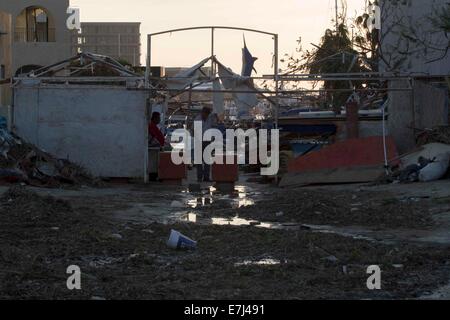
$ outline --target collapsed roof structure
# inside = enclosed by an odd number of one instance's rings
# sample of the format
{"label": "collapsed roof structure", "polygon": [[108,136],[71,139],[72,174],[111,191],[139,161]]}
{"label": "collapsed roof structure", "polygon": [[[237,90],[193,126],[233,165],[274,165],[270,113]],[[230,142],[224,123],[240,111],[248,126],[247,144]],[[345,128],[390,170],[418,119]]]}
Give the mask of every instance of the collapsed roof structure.
{"label": "collapsed roof structure", "polygon": [[99,76],[106,77],[110,76],[125,77],[138,77],[139,75],[124,66],[115,60],[107,56],[83,52],[75,56],[49,66],[48,66],[35,70],[26,75],[31,78],[44,77],[90,77]]}
{"label": "collapsed roof structure", "polygon": [[[192,67],[182,71],[173,77],[151,78],[151,89],[164,93],[170,99],[174,98],[186,92],[195,93],[212,93],[212,102],[215,113],[220,114],[224,112],[224,99],[233,100],[235,105],[239,112],[239,116],[248,115],[251,109],[257,106],[259,102],[259,98],[267,99],[269,102],[273,103],[272,99],[260,91],[255,84],[253,78],[236,74],[229,68],[223,64],[214,56],[204,59]],[[209,63],[213,63],[217,68],[218,77],[207,75],[204,70],[205,66]]]}

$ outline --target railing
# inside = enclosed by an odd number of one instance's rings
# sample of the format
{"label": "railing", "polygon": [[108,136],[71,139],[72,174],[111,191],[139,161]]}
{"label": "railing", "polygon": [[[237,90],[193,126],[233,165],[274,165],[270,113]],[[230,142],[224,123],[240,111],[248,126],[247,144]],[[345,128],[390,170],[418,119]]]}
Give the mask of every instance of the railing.
{"label": "railing", "polygon": [[55,28],[49,28],[45,29],[39,28],[40,29],[31,28],[21,28],[19,27],[15,29],[15,34],[14,36],[15,42],[55,42]]}

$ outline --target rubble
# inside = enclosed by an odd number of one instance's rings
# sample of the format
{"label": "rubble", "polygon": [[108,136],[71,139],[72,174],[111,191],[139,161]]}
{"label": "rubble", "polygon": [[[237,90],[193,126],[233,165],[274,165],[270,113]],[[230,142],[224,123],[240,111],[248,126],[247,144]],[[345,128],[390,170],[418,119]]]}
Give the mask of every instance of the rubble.
{"label": "rubble", "polygon": [[417,141],[418,141],[417,145],[421,146],[432,143],[441,143],[445,144],[450,145],[450,126],[441,126],[433,129],[428,129],[421,132],[418,137]]}
{"label": "rubble", "polygon": [[78,185],[82,184],[95,185],[99,182],[82,167],[65,159],[59,159],[40,149],[35,146],[24,141],[20,138],[1,127],[0,132],[0,181],[12,183],[25,183],[33,186],[44,187],[59,187],[62,185]]}
{"label": "rubble", "polygon": [[389,176],[384,178],[386,183],[395,182],[405,183],[422,181],[420,182],[429,182],[439,180],[448,176],[449,163],[450,157],[450,145],[438,142],[435,142],[420,146],[420,148],[401,157],[401,166],[397,168],[393,168],[393,172]]}

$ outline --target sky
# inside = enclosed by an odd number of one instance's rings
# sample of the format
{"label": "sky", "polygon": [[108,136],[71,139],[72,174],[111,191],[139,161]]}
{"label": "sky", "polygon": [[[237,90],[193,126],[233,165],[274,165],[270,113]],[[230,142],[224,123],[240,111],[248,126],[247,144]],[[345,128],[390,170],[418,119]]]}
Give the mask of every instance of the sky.
{"label": "sky", "polygon": [[[146,34],[184,27],[219,25],[256,29],[279,34],[279,55],[294,53],[297,46],[297,40],[301,37],[305,47],[310,47],[310,43],[318,43],[325,29],[332,26],[335,0],[127,0],[123,1],[99,0],[71,0],[71,6],[80,8],[82,22],[141,22],[142,64],[145,60],[146,47]],[[172,67],[185,67],[192,66],[210,55],[211,47],[210,33],[206,31],[190,31],[165,35],[156,37],[152,45],[153,65]],[[237,31],[217,30],[216,35],[216,55],[219,60],[237,72],[241,70],[241,51],[244,35],[249,49],[253,55],[259,58],[255,65],[259,75],[273,73],[272,65],[273,39],[269,36]],[[366,0],[347,0],[349,17],[364,10]]]}

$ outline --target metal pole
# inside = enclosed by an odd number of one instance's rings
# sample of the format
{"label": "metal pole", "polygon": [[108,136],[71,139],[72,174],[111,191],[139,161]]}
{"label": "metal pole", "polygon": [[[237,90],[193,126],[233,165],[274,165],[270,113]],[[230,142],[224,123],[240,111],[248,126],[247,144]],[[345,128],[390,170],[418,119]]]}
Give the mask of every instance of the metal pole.
{"label": "metal pole", "polygon": [[[275,85],[276,85],[275,94],[276,95],[275,100],[276,105],[275,108],[275,129],[279,129],[279,113],[280,109],[279,94],[279,69],[278,62],[279,57],[278,56],[279,54],[278,49],[279,51],[278,44],[279,46],[278,39],[278,35],[274,35],[274,54],[275,58],[274,65]],[[275,179],[275,182],[278,186],[279,180],[279,176],[277,172]]]}
{"label": "metal pole", "polygon": [[215,65],[214,61],[215,49],[215,29],[213,26],[211,29],[211,79],[214,79],[215,73]]}
{"label": "metal pole", "polygon": [[147,38],[147,54],[146,63],[145,82],[145,86],[146,88],[150,88],[149,78],[151,77],[151,43],[152,39],[151,35],[148,35]]}
{"label": "metal pole", "polygon": [[275,103],[276,101],[275,110],[275,128],[278,129],[279,117],[279,75],[278,56],[278,52],[279,48],[278,47],[278,35],[274,35],[274,59],[275,59],[274,63],[274,67],[275,83],[276,87],[275,92],[276,96]]}
{"label": "metal pole", "polygon": [[120,60],[121,58],[121,36],[122,35],[118,34],[118,56]]}

